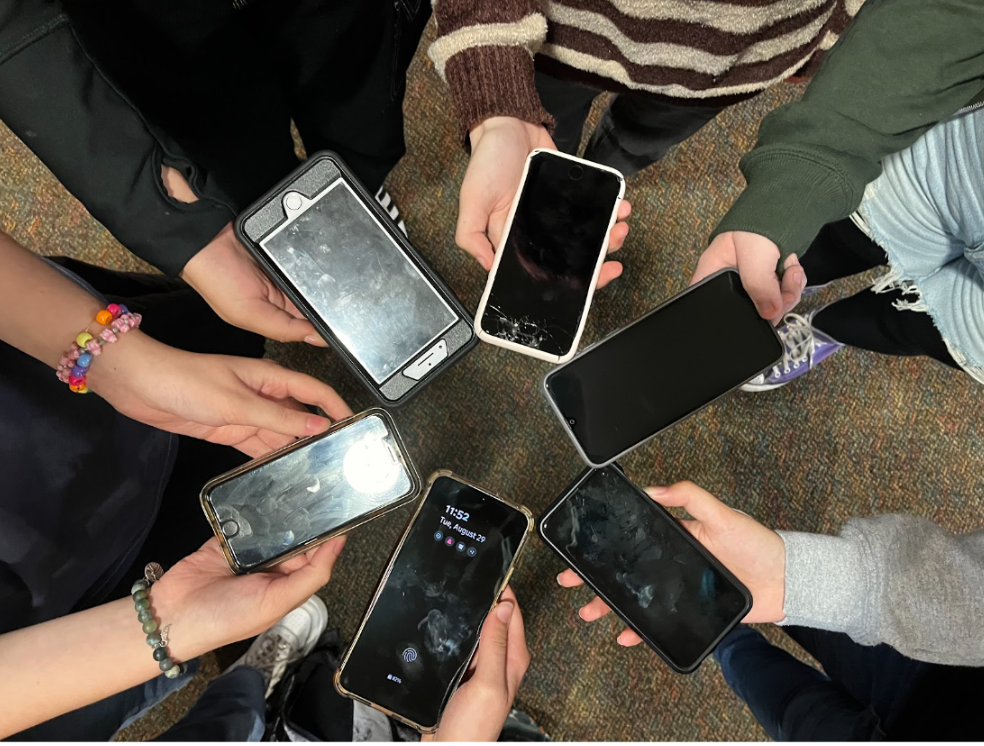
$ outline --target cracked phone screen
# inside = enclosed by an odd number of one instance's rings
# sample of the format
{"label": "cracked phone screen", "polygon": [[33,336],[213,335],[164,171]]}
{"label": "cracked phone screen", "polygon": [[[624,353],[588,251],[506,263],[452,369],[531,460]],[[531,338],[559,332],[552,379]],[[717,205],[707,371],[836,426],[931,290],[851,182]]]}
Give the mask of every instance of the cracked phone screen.
{"label": "cracked phone screen", "polygon": [[359,521],[367,514],[405,498],[414,491],[414,483],[398,444],[381,416],[370,415],[339,428],[213,487],[207,496],[229,549],[241,569],[247,570],[283,555],[306,542]]}
{"label": "cracked phone screen", "polygon": [[377,384],[383,383],[435,343],[458,319],[450,306],[345,182],[339,178],[314,199],[314,203],[259,244],[298,292]]}
{"label": "cracked phone screen", "polygon": [[474,488],[443,475],[434,482],[397,555],[392,559],[389,573],[343,668],[340,683],[346,690],[427,729],[436,725],[456,682],[470,660],[483,623],[529,526],[526,514]]}
{"label": "cracked phone screen", "polygon": [[592,472],[576,491],[544,520],[541,531],[580,575],[602,592],[618,615],[635,625],[671,661],[681,669],[692,669],[708,654],[720,636],[745,616],[747,601],[743,591],[695,546],[695,541],[677,524],[672,516],[631,483],[614,465]]}
{"label": "cracked phone screen", "polygon": [[591,283],[621,189],[621,178],[612,172],[590,167],[550,153],[539,153],[532,158],[510,229],[481,321],[481,328],[489,335],[557,356],[565,355],[572,349],[585,310]]}
{"label": "cracked phone screen", "polygon": [[578,573],[605,594],[614,612],[640,629],[666,657],[683,670],[693,668],[707,655],[718,638],[745,615],[747,601],[743,591],[698,549],[693,538],[678,526],[673,517],[637,488],[616,466],[595,470],[545,520],[540,530]]}

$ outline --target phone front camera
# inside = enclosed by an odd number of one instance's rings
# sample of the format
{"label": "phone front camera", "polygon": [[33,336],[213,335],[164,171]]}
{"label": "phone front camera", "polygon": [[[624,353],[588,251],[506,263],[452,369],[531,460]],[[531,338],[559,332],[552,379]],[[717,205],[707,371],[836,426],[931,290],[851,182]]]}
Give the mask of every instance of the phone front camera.
{"label": "phone front camera", "polygon": [[572,180],[580,180],[583,176],[584,172],[582,166],[576,165],[571,168],[569,174]]}
{"label": "phone front camera", "polygon": [[568,420],[568,424],[572,427],[574,427],[576,424],[576,420],[572,418]]}

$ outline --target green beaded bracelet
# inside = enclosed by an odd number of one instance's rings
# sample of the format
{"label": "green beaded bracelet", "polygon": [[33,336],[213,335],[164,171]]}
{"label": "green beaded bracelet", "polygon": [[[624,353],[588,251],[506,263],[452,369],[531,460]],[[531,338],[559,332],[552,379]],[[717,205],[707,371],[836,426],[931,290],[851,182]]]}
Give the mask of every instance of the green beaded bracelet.
{"label": "green beaded bracelet", "polygon": [[170,658],[167,649],[169,624],[161,630],[150,609],[150,601],[148,592],[151,584],[160,578],[162,574],[162,567],[156,563],[149,563],[145,569],[145,577],[135,582],[131,588],[131,596],[138,614],[138,619],[141,623],[143,632],[147,635],[146,642],[153,650],[153,659],[158,662],[160,670],[169,678],[176,678],[187,670],[187,665],[177,663]]}

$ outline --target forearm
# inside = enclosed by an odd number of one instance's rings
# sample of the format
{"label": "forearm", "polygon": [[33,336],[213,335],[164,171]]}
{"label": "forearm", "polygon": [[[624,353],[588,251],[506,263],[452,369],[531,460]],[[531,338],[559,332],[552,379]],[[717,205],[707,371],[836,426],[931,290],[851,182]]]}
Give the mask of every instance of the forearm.
{"label": "forearm", "polygon": [[439,74],[448,84],[458,117],[462,142],[466,139],[468,132],[487,119],[500,116],[513,117],[538,126],[553,127],[553,119],[543,107],[536,89],[533,57],[547,38],[547,21],[536,0],[518,0],[474,2],[470,0],[440,0],[433,5],[439,36],[427,51]]}
{"label": "forearm", "polygon": [[886,643],[912,658],[950,665],[984,665],[984,640],[978,632],[984,627],[984,531],[955,537],[929,521],[913,516],[891,515],[850,521],[838,538],[780,531],[786,546],[785,623],[844,632],[863,645]]}
{"label": "forearm", "polygon": [[[0,4],[0,118],[28,146],[70,192],[129,250],[171,275],[176,275],[188,260],[208,243],[234,215],[227,197],[193,165],[180,148],[163,133],[156,131],[117,89],[89,55],[57,3],[32,0],[6,0]],[[161,179],[161,167],[170,165],[186,173],[199,200],[191,204],[169,195]]]}
{"label": "forearm", "polygon": [[131,600],[125,599],[0,636],[0,740],[62,714],[90,704],[147,681],[161,673],[143,633]]}
{"label": "forearm", "polygon": [[791,252],[802,256],[823,224],[845,217],[858,207],[867,184],[879,176],[881,158],[908,147],[936,122],[945,119],[979,95],[984,87],[984,61],[979,38],[966,30],[984,25],[984,4],[960,0],[867,0],[850,28],[835,45],[800,101],[784,106],[767,116],[760,127],[758,144],[740,163],[748,186],[714,232],[747,231],[767,237],[780,247],[782,262]]}
{"label": "forearm", "polygon": [[101,306],[97,299],[39,258],[20,246],[5,234],[0,234],[0,339],[55,369],[61,356],[80,332],[92,323]]}

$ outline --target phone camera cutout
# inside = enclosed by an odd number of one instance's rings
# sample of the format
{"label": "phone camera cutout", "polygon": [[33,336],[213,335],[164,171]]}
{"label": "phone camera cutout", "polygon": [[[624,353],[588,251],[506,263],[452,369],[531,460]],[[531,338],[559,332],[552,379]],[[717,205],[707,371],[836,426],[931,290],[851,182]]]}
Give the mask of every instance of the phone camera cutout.
{"label": "phone camera cutout", "polygon": [[221,531],[226,538],[231,538],[236,536],[239,532],[239,524],[234,520],[227,520],[221,524]]}
{"label": "phone camera cutout", "polygon": [[572,427],[576,426],[576,421],[574,418],[570,418],[569,420],[568,418],[568,424]]}
{"label": "phone camera cutout", "polygon": [[584,172],[583,168],[579,165],[575,165],[571,167],[569,173],[571,180],[580,180],[583,176]]}

